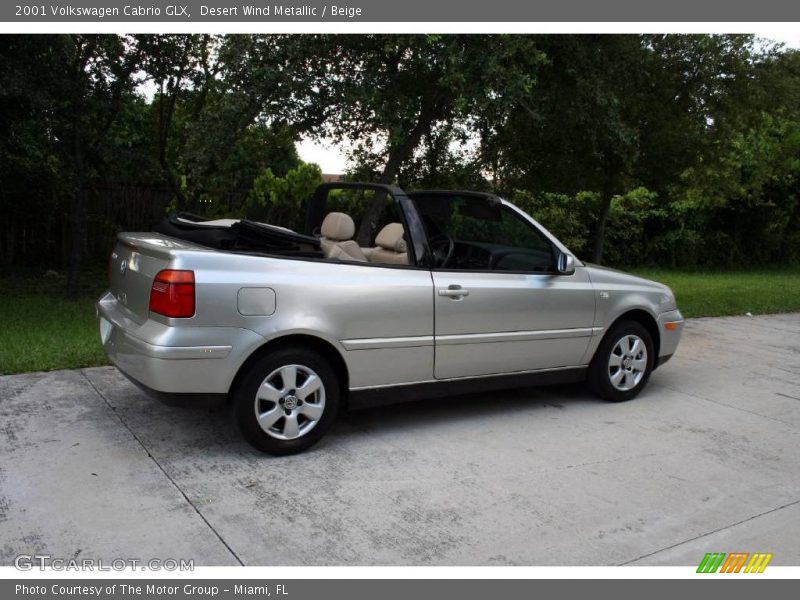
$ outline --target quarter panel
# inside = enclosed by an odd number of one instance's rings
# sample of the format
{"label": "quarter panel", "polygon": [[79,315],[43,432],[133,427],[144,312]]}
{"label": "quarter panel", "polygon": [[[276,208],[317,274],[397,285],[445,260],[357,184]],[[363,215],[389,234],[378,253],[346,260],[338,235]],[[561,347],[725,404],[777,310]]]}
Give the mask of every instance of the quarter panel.
{"label": "quarter panel", "polygon": [[[308,260],[293,260],[219,253],[212,256],[195,256],[181,259],[185,267],[194,269],[197,289],[197,311],[193,319],[160,319],[177,327],[229,326],[247,328],[270,340],[295,333],[312,335],[328,341],[340,351],[348,367],[351,386],[380,385],[432,379],[433,373],[433,293],[430,272],[424,269],[387,267]],[[275,311],[269,315],[244,315],[237,309],[240,289],[254,287],[275,290]],[[364,340],[368,340],[369,352],[361,351]]]}
{"label": "quarter panel", "polygon": [[114,364],[137,381],[154,390],[170,393],[227,393],[238,370],[250,354],[265,343],[265,339],[253,331],[238,327],[172,327],[150,320],[141,325],[135,323],[112,294],[107,293],[97,303],[101,342],[105,352]]}

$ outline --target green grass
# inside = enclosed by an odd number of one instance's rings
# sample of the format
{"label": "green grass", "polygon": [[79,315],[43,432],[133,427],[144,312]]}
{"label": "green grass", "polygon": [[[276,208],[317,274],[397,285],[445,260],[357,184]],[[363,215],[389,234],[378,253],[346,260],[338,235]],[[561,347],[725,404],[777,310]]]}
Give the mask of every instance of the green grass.
{"label": "green grass", "polygon": [[[0,374],[84,367],[108,364],[101,348],[93,305],[105,281],[104,266],[87,274],[84,280],[88,282],[79,299],[69,300],[62,297],[63,274],[48,272],[0,273]],[[800,311],[800,268],[766,271],[738,271],[690,272],[646,269],[637,269],[636,274],[665,283],[675,292],[680,309],[686,317],[757,314]]]}
{"label": "green grass", "polygon": [[98,328],[95,321],[94,298],[88,297],[72,300],[36,294],[13,297],[3,294],[0,298],[0,322],[2,326],[0,333],[0,374],[84,367],[108,364],[100,343]]}
{"label": "green grass", "polygon": [[0,374],[84,367],[108,364],[100,343],[99,332],[95,319],[94,303],[99,296],[106,279],[105,266],[98,266],[87,273],[80,297],[74,300],[64,299],[63,294],[65,283],[63,273],[48,271],[0,272]]}
{"label": "green grass", "polygon": [[718,271],[696,272],[643,269],[636,269],[637,274],[669,285],[675,294],[679,308],[685,317],[713,316],[776,313],[800,311],[800,267],[760,271]]}

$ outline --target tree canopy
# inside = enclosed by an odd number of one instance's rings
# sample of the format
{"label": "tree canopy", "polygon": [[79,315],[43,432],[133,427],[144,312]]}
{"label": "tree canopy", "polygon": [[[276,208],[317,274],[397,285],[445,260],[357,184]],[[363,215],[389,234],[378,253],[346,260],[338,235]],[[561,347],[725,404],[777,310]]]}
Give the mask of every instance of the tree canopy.
{"label": "tree canopy", "polygon": [[740,35],[180,35],[19,35],[0,38],[0,197],[6,218],[0,233],[2,263],[67,267],[69,292],[76,293],[84,260],[102,257],[115,230],[148,224],[169,209],[231,215],[251,214],[285,225],[297,224],[303,196],[321,177],[319,170],[303,165],[294,146],[304,136],[351,148],[348,177],[419,187],[460,187],[494,190],[521,204],[583,257],[615,264],[736,265],[800,261],[800,53]]}

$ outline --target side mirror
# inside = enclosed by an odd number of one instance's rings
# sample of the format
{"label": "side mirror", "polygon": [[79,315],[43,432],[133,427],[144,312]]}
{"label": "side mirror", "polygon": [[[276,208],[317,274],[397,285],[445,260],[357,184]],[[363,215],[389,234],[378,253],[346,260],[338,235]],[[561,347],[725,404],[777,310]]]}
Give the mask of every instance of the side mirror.
{"label": "side mirror", "polygon": [[560,252],[559,252],[556,259],[556,270],[558,274],[565,275],[572,275],[575,271],[575,260],[573,256]]}

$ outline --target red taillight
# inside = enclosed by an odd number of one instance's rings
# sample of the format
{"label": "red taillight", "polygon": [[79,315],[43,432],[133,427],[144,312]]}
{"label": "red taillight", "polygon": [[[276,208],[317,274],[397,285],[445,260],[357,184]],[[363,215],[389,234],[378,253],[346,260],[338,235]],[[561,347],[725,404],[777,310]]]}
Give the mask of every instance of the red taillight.
{"label": "red taillight", "polygon": [[181,270],[162,270],[156,275],[151,289],[149,305],[150,311],[172,318],[184,318],[193,317],[195,310],[195,283],[193,271]]}

